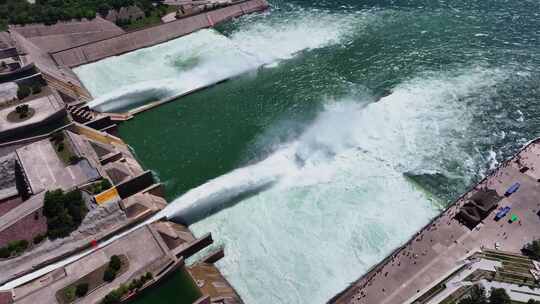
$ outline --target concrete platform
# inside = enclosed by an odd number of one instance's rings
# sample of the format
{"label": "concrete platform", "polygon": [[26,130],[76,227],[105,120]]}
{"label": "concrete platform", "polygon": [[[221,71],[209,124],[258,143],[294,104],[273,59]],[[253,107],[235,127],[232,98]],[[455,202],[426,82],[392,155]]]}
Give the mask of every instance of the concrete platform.
{"label": "concrete platform", "polygon": [[155,238],[153,234],[148,226],[143,226],[122,238],[103,248],[98,250],[87,256],[54,272],[48,274],[34,281],[19,287],[14,290],[15,296],[15,303],[26,303],[30,304],[41,303],[56,303],[55,294],[59,290],[108,262],[111,256],[123,254],[127,256],[129,261],[129,267],[127,271],[111,283],[92,291],[85,297],[79,300],[77,303],[97,303],[108,293],[131,278],[145,273],[147,269],[162,259],[172,261],[171,259],[167,257],[166,252]]}
{"label": "concrete platform", "polygon": [[60,188],[66,190],[70,189],[74,187],[100,178],[100,174],[95,168],[91,166],[87,159],[83,159],[75,164],[67,165],[59,158],[50,140],[45,139],[17,149],[16,154],[25,174],[32,192],[36,193],[53,188]]}
{"label": "concrete platform", "polygon": [[62,103],[52,94],[24,102],[24,104],[28,104],[30,108],[34,109],[35,112],[33,116],[25,120],[18,122],[11,122],[7,120],[7,116],[14,111],[16,106],[5,108],[0,111],[0,140],[3,139],[16,136],[24,132],[28,132],[32,129],[50,123],[60,120],[66,116],[66,111]]}

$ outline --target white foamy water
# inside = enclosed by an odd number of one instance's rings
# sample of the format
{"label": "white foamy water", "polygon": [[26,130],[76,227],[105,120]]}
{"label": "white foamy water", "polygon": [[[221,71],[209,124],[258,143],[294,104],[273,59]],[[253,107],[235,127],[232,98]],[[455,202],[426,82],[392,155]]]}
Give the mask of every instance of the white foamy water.
{"label": "white foamy water", "polygon": [[297,140],[279,149],[263,161],[219,177],[190,191],[170,204],[165,212],[170,216],[188,214],[202,204],[220,204],[243,192],[271,183],[272,187],[256,193],[233,206],[195,223],[191,228],[200,235],[211,231],[217,243],[226,245],[226,258],[217,264],[247,303],[323,303],[362,274],[437,214],[440,205],[404,177],[404,173],[419,171],[441,172],[443,168],[434,160],[444,155],[452,160],[467,163],[470,157],[458,147],[468,132],[472,117],[463,101],[467,96],[495,84],[499,78],[499,72],[474,69],[452,75],[425,75],[396,87],[393,93],[376,103],[367,103],[357,100],[329,101],[325,109]]}
{"label": "white foamy water", "polygon": [[291,58],[301,51],[318,48],[337,43],[353,29],[354,20],[345,16],[312,15],[308,14],[300,18],[282,20],[278,23],[262,22],[253,24],[231,34],[229,38],[212,29],[207,29],[152,47],[135,51],[121,56],[111,57],[95,63],[76,68],[75,72],[95,98],[89,105],[99,111],[110,111],[119,110],[187,92],[231,78],[263,66],[273,67],[282,60]]}

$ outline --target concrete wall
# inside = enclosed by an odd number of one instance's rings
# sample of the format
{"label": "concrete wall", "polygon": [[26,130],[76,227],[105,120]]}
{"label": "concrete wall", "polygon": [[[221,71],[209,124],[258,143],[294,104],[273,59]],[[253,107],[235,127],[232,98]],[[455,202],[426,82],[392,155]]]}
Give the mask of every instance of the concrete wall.
{"label": "concrete wall", "polygon": [[83,135],[88,138],[101,143],[119,146],[125,146],[125,143],[120,139],[114,136],[91,128],[77,123],[75,123],[70,126],[70,130],[80,135]]}
{"label": "concrete wall", "polygon": [[147,171],[131,179],[116,185],[116,189],[119,195],[123,199],[128,198],[128,197],[137,193],[153,185],[154,181],[151,171]]}
{"label": "concrete wall", "polygon": [[9,48],[0,50],[0,59],[2,59],[14,57],[18,56],[18,53],[16,48],[14,47]]}
{"label": "concrete wall", "polygon": [[34,63],[36,67],[40,70],[44,78],[50,86],[74,98],[82,98],[91,99],[91,96],[78,79],[70,69],[59,68],[53,61],[51,56],[43,50],[38,47],[29,40],[15,30],[11,30],[11,37],[15,40],[18,53],[23,54],[23,64],[27,64]]}
{"label": "concrete wall", "polygon": [[37,69],[36,69],[34,64],[28,64],[28,65],[21,67],[21,68],[11,72],[4,73],[0,73],[0,83],[11,82],[12,82],[21,78],[27,77],[35,74],[38,73]]}
{"label": "concrete wall", "polygon": [[53,124],[62,120],[67,116],[67,112],[64,107],[60,109],[44,119],[30,124],[26,124],[20,127],[1,131],[0,134],[0,142],[8,140],[13,140],[22,137],[32,131],[43,127],[48,125]]}
{"label": "concrete wall", "polygon": [[188,17],[171,22],[140,30],[131,32],[115,37],[52,53],[52,57],[58,65],[63,66],[74,67],[103,59],[112,56],[118,55],[135,50],[164,42],[186,35],[200,29],[211,27],[217,24],[242,15],[266,9],[269,6],[265,0],[248,0],[243,2],[197,15]]}

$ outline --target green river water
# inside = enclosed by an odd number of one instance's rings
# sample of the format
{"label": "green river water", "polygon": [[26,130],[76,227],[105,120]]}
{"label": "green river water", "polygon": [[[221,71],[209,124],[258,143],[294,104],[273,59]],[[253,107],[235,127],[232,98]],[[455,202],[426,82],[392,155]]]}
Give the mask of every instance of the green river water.
{"label": "green river water", "polygon": [[[120,136],[130,144],[141,163],[165,184],[172,210],[189,208],[200,198],[228,201],[224,210],[200,215],[190,227],[198,236],[211,231],[217,245],[225,244],[226,256],[217,265],[247,303],[324,303],[408,238],[462,192],[529,140],[538,136],[540,128],[540,2],[534,1],[471,0],[420,1],[270,0],[272,8],[266,13],[246,16],[211,30],[204,30],[164,44],[81,67],[76,72],[97,99],[94,106],[101,110],[123,109],[233,76],[231,80],[144,113],[121,125]],[[176,284],[165,284],[139,303],[181,303]]]}

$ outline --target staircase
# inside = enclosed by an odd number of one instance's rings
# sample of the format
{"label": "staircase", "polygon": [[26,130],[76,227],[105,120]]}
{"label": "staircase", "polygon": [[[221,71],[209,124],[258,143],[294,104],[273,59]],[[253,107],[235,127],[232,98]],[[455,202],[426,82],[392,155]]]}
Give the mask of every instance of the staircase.
{"label": "staircase", "polygon": [[86,123],[95,119],[97,115],[97,113],[91,110],[88,106],[83,104],[84,103],[80,103],[78,104],[72,104],[66,105],[67,109],[74,121],[75,121],[82,124]]}

